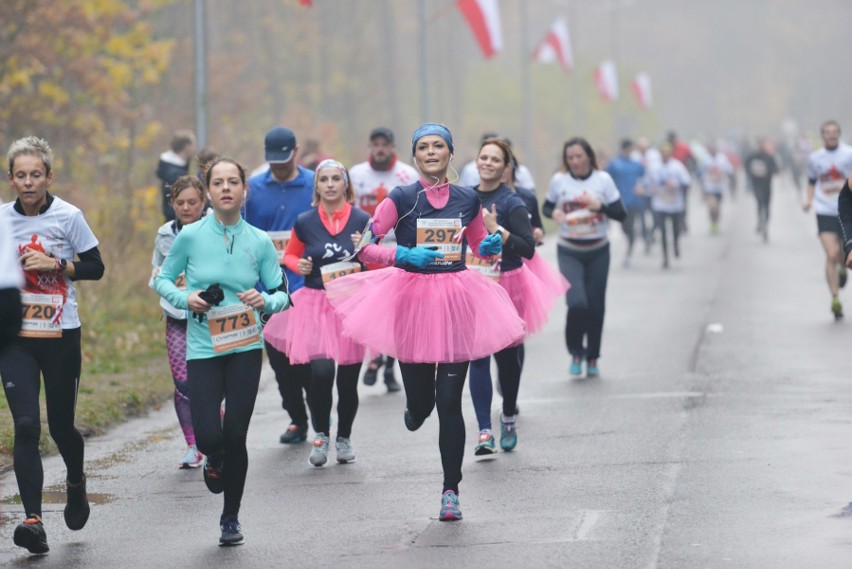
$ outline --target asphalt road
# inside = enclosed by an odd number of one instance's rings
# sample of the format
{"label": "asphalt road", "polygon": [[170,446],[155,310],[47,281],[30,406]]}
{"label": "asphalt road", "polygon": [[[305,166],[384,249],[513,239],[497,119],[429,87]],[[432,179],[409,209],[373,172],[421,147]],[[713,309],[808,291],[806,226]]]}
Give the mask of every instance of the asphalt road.
{"label": "asphalt road", "polygon": [[[112,568],[129,567],[365,567],[800,568],[852,567],[852,519],[836,516],[852,498],[852,389],[846,356],[852,337],[849,323],[832,321],[813,215],[800,213],[791,187],[777,187],[768,245],[754,233],[755,206],[749,194],[723,203],[722,235],[710,236],[703,204],[693,198],[682,258],[663,272],[657,250],[649,257],[639,250],[630,269],[621,266],[625,243],[617,226],[612,228],[613,250],[600,380],[570,380],[562,333],[565,305],[556,306],[546,330],[528,342],[521,390],[518,449],[489,460],[476,460],[471,451],[477,435],[472,407],[466,395],[467,445],[461,494],[463,522],[437,522],[441,479],[435,415],[415,434],[404,430],[402,394],[385,395],[383,386],[361,387],[361,405],[352,437],[359,458],[354,464],[316,469],[307,463],[308,444],[285,448],[276,441],[287,423],[272,379],[266,374],[249,436],[250,467],[241,520],[247,543],[237,548],[217,548],[221,497],[207,493],[199,471],[180,471],[175,466],[184,449],[171,405],[87,443],[87,468],[94,511],[85,530],[70,533],[62,521],[64,469],[58,457],[46,460],[46,524],[52,552],[34,559],[12,544],[11,535],[22,514],[12,473],[2,475],[3,510],[0,519],[0,564],[12,567]],[[552,241],[542,251],[553,260]]]}

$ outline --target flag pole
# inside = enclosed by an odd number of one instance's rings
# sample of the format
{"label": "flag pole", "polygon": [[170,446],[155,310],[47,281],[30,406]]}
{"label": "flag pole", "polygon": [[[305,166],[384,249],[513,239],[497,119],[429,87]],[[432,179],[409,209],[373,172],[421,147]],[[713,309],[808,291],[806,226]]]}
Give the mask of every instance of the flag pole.
{"label": "flag pole", "polygon": [[420,50],[419,59],[421,116],[422,122],[429,122],[429,78],[427,40],[427,29],[428,21],[427,17],[426,0],[418,0],[419,28],[419,44]]}
{"label": "flag pole", "polygon": [[533,141],[532,128],[532,109],[533,103],[532,98],[531,71],[528,14],[528,4],[527,0],[520,0],[520,30],[521,52],[522,92],[522,96],[523,138],[522,139],[524,151],[527,153],[526,160],[529,161],[532,154]]}

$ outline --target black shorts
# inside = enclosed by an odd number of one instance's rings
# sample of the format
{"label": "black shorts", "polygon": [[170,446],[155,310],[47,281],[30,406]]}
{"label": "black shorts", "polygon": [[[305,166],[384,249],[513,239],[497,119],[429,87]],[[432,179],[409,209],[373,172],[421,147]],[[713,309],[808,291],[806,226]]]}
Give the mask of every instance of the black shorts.
{"label": "black shorts", "polygon": [[817,214],[818,233],[835,233],[842,239],[842,231],[838,216]]}

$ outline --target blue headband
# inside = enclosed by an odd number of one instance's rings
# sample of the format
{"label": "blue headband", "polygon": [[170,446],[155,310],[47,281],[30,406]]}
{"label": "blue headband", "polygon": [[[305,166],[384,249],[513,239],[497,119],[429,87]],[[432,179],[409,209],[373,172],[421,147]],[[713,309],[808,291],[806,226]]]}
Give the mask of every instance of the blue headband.
{"label": "blue headband", "polygon": [[318,174],[321,169],[331,167],[339,169],[342,175],[347,186],[349,186],[349,179],[347,171],[345,167],[339,162],[333,159],[325,159],[318,164],[315,171]]}
{"label": "blue headband", "polygon": [[416,144],[419,139],[425,136],[432,135],[436,135],[442,138],[448,146],[451,153],[455,152],[454,151],[452,135],[447,127],[442,124],[436,123],[425,123],[416,129],[412,137],[412,154],[414,154]]}

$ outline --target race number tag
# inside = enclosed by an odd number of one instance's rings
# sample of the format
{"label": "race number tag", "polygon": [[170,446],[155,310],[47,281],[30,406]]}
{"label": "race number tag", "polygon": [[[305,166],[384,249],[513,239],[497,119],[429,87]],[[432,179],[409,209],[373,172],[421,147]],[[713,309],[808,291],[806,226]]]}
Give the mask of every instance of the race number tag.
{"label": "race number tag", "polygon": [[285,231],[269,231],[267,233],[273,243],[278,256],[279,265],[284,265],[284,260],[285,250],[291,236],[291,230],[287,230]]}
{"label": "race number tag", "polygon": [[361,264],[354,262],[337,262],[321,267],[322,283],[326,283],[338,278],[361,271]]}
{"label": "race number tag", "polygon": [[186,291],[186,278],[184,273],[180,273],[175,281],[175,286],[180,290]]}
{"label": "race number tag", "polygon": [[417,220],[416,246],[433,246],[444,255],[443,259],[436,259],[433,263],[437,263],[449,261],[460,261],[462,248],[460,237],[462,229],[462,220],[458,218],[444,219],[421,218]]}
{"label": "race number tag", "polygon": [[565,223],[567,223],[569,238],[582,238],[597,234],[597,229],[599,214],[593,212],[585,208],[573,211],[566,215]]}
{"label": "race number tag", "polygon": [[214,353],[220,353],[257,343],[260,339],[260,329],[256,321],[253,308],[240,304],[219,308],[212,308],[207,314]]}
{"label": "race number tag", "polygon": [[840,180],[826,180],[822,182],[821,188],[823,193],[829,195],[837,194],[841,191],[844,184],[844,179],[841,178]]}
{"label": "race number tag", "polygon": [[498,282],[500,278],[500,261],[501,257],[497,256],[495,260],[481,259],[472,254],[472,252],[468,250],[466,254],[466,265],[468,269],[477,272],[490,279]]}
{"label": "race number tag", "polygon": [[56,316],[62,305],[62,295],[37,294],[23,292],[21,296],[22,306],[22,327],[19,335],[23,337],[36,338],[58,338],[62,336],[61,322]]}

